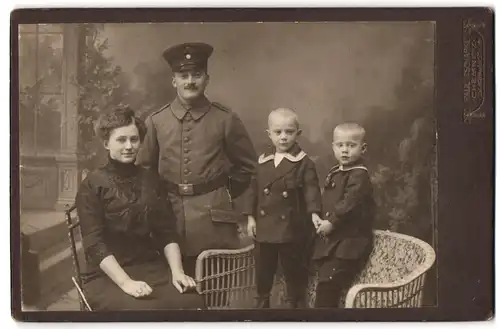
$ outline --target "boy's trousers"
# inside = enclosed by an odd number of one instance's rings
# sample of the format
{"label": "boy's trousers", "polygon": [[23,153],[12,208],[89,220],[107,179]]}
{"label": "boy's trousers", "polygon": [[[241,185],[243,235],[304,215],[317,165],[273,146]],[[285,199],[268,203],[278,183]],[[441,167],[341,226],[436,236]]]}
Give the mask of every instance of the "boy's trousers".
{"label": "boy's trousers", "polygon": [[363,269],[368,259],[369,254],[359,259],[343,259],[335,257],[331,257],[317,261],[316,263],[318,270],[319,277],[316,291],[315,308],[338,308],[343,293],[348,289],[349,289],[356,277]]}
{"label": "boy's trousers", "polygon": [[257,243],[255,251],[257,295],[257,298],[262,300],[269,299],[278,265],[278,260],[280,261],[285,278],[287,293],[287,302],[297,307],[304,302],[305,294],[305,290],[308,282],[309,266],[308,254],[304,244],[300,243]]}

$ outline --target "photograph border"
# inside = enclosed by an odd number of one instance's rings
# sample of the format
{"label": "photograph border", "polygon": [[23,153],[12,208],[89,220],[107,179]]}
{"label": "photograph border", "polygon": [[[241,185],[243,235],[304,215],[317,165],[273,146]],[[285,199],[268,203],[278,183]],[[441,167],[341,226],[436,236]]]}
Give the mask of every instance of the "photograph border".
{"label": "photograph border", "polygon": [[[279,8],[270,9],[250,8],[245,9],[225,8],[172,9],[166,8],[128,9],[122,8],[90,9],[16,9],[11,14],[11,137],[11,178],[11,294],[12,316],[19,321],[97,321],[101,322],[120,321],[141,322],[162,321],[385,321],[466,321],[491,319],[494,313],[493,294],[494,283],[493,274],[494,255],[493,196],[494,97],[493,64],[494,47],[493,40],[494,14],[490,8],[470,7],[466,8]],[[436,246],[436,265],[439,261],[437,287],[437,306],[408,309],[362,309],[246,310],[190,311],[186,310],[101,312],[60,311],[22,312],[20,297],[20,218],[19,182],[18,97],[18,24],[41,23],[70,23],[201,22],[252,22],[267,21],[278,22],[303,21],[314,22],[337,21],[435,21],[435,91],[434,110],[436,122],[436,171],[430,186],[438,195],[432,194],[433,218]],[[483,101],[479,104],[471,105],[464,100],[464,23],[467,19],[479,22],[484,42]],[[471,114],[470,106],[477,106],[481,115],[465,117],[466,107]]]}

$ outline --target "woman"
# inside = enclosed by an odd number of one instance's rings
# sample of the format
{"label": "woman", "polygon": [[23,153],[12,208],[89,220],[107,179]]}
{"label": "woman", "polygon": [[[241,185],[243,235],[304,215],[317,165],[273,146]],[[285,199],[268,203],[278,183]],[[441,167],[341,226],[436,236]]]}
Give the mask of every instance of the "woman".
{"label": "woman", "polygon": [[[80,222],[87,269],[84,279],[84,289],[89,302],[94,310],[124,310],[197,309],[205,308],[201,296],[196,293],[194,279],[184,274],[179,247],[175,235],[175,220],[170,203],[160,188],[160,181],[155,174],[135,165],[136,156],[146,131],[144,123],[134,116],[134,112],[129,109],[118,109],[100,117],[96,126],[96,133],[101,139],[109,154],[107,164],[88,175],[82,182],[76,197],[76,207]],[[172,274],[169,278],[168,266]]]}

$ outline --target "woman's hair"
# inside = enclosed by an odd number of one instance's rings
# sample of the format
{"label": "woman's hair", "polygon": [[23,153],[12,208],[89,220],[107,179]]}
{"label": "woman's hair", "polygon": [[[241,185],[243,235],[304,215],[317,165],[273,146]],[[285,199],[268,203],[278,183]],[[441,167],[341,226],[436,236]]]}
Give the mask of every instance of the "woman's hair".
{"label": "woman's hair", "polygon": [[127,107],[122,108],[117,108],[109,112],[101,114],[96,122],[95,127],[95,133],[101,140],[105,141],[109,140],[110,135],[114,129],[130,125],[131,124],[135,124],[137,128],[139,133],[139,137],[142,142],[146,134],[147,129],[143,120],[138,117],[136,117],[134,111]]}

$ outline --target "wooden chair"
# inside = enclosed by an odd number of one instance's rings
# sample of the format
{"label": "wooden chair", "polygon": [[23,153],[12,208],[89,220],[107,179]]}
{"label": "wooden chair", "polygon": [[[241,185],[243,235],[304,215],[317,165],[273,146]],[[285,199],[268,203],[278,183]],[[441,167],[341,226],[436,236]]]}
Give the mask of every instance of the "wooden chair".
{"label": "wooden chair", "polygon": [[81,265],[85,262],[84,256],[78,253],[76,239],[76,237],[80,237],[81,242],[80,222],[76,214],[72,214],[76,209],[75,205],[71,206],[67,205],[65,211],[65,216],[68,228],[68,236],[70,244],[71,251],[73,263],[73,268],[74,272],[71,278],[74,285],[77,290],[78,294],[79,302],[81,311],[93,311],[85,296],[83,288],[83,283],[81,271],[82,267]]}

